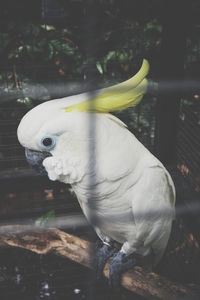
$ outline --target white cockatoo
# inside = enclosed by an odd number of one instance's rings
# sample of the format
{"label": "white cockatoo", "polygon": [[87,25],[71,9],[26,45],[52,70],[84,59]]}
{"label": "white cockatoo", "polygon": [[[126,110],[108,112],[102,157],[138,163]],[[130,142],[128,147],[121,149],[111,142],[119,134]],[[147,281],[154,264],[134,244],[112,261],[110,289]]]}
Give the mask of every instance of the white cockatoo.
{"label": "white cockatoo", "polygon": [[167,244],[171,230],[172,221],[174,217],[175,189],[171,177],[161,162],[146,149],[127,128],[125,124],[108,112],[124,109],[137,104],[142,98],[147,88],[147,75],[149,68],[148,62],[144,60],[141,68],[135,76],[120,84],[96,91],[53,100],[40,104],[28,112],[21,121],[18,128],[18,140],[24,146],[27,159],[31,165],[41,171],[45,170],[51,180],[57,180],[71,185],[74,192],[87,219],[91,223],[102,243],[97,250],[96,270],[99,275],[102,271],[107,259],[113,255],[110,267],[110,282],[115,288],[119,282],[121,273],[137,264],[143,257],[152,256],[154,266],[158,263],[162,256]]}

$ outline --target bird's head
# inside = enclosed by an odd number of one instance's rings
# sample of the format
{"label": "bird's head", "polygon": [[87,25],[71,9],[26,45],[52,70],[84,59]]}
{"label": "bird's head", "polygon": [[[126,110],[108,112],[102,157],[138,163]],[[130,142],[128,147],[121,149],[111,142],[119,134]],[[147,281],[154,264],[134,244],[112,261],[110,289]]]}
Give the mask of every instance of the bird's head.
{"label": "bird's head", "polygon": [[[148,72],[149,67],[148,63],[145,59],[141,68],[137,74],[129,80],[117,85],[90,93],[85,93],[69,97],[49,101],[41,104],[32,109],[24,116],[19,125],[17,133],[19,141],[25,148],[26,158],[32,167],[42,173],[48,172],[49,177],[53,180],[58,179],[62,169],[62,174],[66,173],[66,177],[68,171],[63,170],[67,168],[56,158],[66,156],[73,152],[73,158],[70,163],[71,167],[79,161],[80,156],[88,150],[88,141],[90,137],[88,129],[88,115],[92,113],[97,113],[100,115],[116,110],[121,110],[130,106],[134,106],[142,99],[147,87],[147,81],[145,78]],[[52,164],[56,164],[58,174],[52,173]],[[69,162],[70,157],[66,158]],[[78,177],[74,175],[73,177]]]}
{"label": "bird's head", "polygon": [[66,113],[67,103],[74,100],[74,96],[66,98],[53,100],[39,105],[28,112],[22,119],[18,127],[17,133],[19,142],[25,149],[25,155],[28,162],[34,169],[42,174],[47,174],[43,163],[46,158],[62,156],[65,153],[70,152],[78,155],[77,150],[77,145],[83,148],[86,143],[88,134],[87,126],[88,128],[88,123],[87,114],[76,111]]}

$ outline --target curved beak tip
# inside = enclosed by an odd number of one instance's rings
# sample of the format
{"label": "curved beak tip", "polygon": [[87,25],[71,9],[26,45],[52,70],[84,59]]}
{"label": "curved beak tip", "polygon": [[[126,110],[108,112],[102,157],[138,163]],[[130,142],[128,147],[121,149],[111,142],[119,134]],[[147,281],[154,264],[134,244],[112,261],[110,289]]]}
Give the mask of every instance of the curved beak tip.
{"label": "curved beak tip", "polygon": [[51,153],[47,152],[43,152],[39,151],[31,150],[27,148],[25,148],[25,154],[27,162],[29,163],[32,168],[36,170],[36,171],[42,175],[47,175],[47,173],[42,163],[45,158],[52,156]]}

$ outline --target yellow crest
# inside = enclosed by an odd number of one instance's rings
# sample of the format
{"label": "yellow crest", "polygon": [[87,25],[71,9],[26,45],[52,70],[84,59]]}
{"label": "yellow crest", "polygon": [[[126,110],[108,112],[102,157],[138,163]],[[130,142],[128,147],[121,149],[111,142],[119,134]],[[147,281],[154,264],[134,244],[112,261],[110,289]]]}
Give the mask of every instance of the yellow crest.
{"label": "yellow crest", "polygon": [[148,82],[145,78],[148,73],[149,69],[149,65],[148,61],[144,59],[141,67],[137,74],[128,80],[116,85],[106,88],[91,92],[91,97],[87,100],[77,104],[65,108],[66,113],[75,110],[83,112],[94,112],[107,113],[112,111],[116,111],[123,110],[129,107],[137,105],[140,101],[145,93],[147,89]]}

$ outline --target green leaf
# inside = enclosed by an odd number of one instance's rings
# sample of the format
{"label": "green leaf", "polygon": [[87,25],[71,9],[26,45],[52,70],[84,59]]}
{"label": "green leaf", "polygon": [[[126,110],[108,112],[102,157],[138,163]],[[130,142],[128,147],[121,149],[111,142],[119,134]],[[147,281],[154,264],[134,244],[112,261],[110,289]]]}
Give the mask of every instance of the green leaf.
{"label": "green leaf", "polygon": [[125,52],[121,52],[118,57],[119,57],[119,60],[123,63],[127,62],[128,58],[128,54]]}
{"label": "green leaf", "polygon": [[63,28],[62,32],[61,30],[62,36],[71,35],[71,31],[70,30],[65,28],[64,30]]}
{"label": "green leaf", "polygon": [[24,46],[19,46],[18,49],[19,54],[20,53],[24,50]]}
{"label": "green leaf", "polygon": [[51,40],[50,44],[57,50],[60,51],[61,49],[61,42],[58,40]]}
{"label": "green leaf", "polygon": [[48,44],[48,56],[47,57],[49,60],[53,58],[52,57],[54,56],[54,47],[50,44]]}
{"label": "green leaf", "polygon": [[158,23],[154,20],[151,21],[147,23],[145,29],[144,27],[144,31],[152,30],[156,30],[161,33],[162,31],[162,25],[160,24],[156,24]]}
{"label": "green leaf", "polygon": [[75,51],[73,51],[75,50],[71,47],[66,43],[65,43],[63,44],[62,45],[62,52],[65,54],[69,55],[73,55]]}
{"label": "green leaf", "polygon": [[107,72],[107,65],[108,61],[115,58],[116,56],[116,51],[109,51],[103,59],[103,63],[102,64],[104,73],[105,72]]}
{"label": "green leaf", "polygon": [[35,225],[39,227],[44,227],[48,225],[55,217],[55,211],[53,210],[48,211],[47,213],[40,217],[35,221]]}
{"label": "green leaf", "polygon": [[116,55],[116,51],[109,51],[105,58],[106,58],[107,61],[115,57]]}
{"label": "green leaf", "polygon": [[103,74],[103,69],[100,62],[98,61],[97,60],[96,66],[100,74]]}

